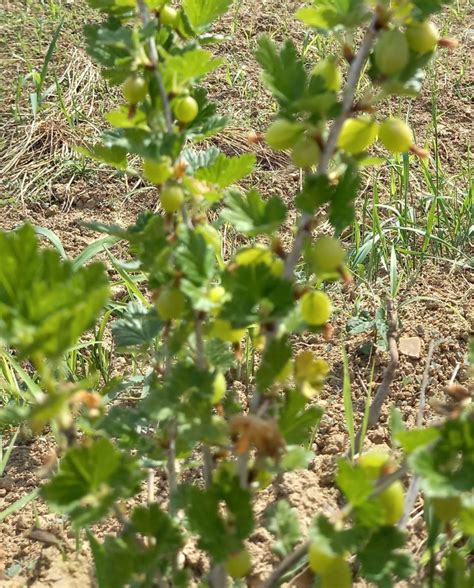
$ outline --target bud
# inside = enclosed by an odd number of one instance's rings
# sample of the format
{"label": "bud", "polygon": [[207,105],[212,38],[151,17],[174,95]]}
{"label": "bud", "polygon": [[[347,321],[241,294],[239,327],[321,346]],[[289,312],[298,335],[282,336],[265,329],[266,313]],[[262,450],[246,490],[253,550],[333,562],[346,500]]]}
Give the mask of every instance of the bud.
{"label": "bud", "polygon": [[456,49],[460,44],[459,40],[454,38],[447,37],[445,38],[441,38],[438,42],[438,47],[450,49]]}

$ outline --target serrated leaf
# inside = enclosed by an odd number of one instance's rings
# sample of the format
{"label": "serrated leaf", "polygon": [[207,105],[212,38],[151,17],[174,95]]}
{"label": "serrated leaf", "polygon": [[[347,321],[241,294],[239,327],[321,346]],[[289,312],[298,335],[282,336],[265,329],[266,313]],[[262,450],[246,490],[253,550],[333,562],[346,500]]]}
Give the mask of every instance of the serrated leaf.
{"label": "serrated leaf", "polygon": [[256,190],[251,190],[245,196],[236,191],[229,192],[225,199],[226,208],[222,214],[222,218],[233,225],[237,230],[247,235],[252,236],[260,234],[270,234],[277,230],[282,224],[286,217],[287,210],[285,205],[279,197],[275,196],[265,201]]}
{"label": "serrated leaf", "polygon": [[148,345],[158,334],[164,325],[157,315],[154,309],[145,308],[141,303],[129,303],[126,308],[121,318],[115,321],[112,326],[112,332],[115,343],[119,348],[126,347]]}
{"label": "serrated leaf", "polygon": [[213,184],[217,185],[221,188],[225,188],[237,182],[248,175],[254,170],[256,159],[255,154],[243,154],[239,156],[229,157],[221,153],[209,164],[205,167],[202,167],[195,172],[195,177]]}
{"label": "serrated leaf", "polygon": [[210,25],[218,18],[226,13],[233,1],[234,0],[183,0],[183,8],[192,27],[196,32],[201,33],[207,31]]}
{"label": "serrated leaf", "polygon": [[421,20],[425,20],[429,15],[433,14],[442,10],[443,6],[450,4],[452,0],[412,0],[412,4],[415,6],[414,12],[417,19]]}
{"label": "serrated leaf", "polygon": [[257,60],[262,67],[264,71],[263,77],[265,82],[283,108],[291,110],[292,103],[300,99],[304,96],[307,83],[307,79],[303,63],[294,45],[291,41],[287,40],[279,51],[269,36],[263,36],[258,41],[258,48],[256,54]]}
{"label": "serrated leaf", "polygon": [[414,573],[415,568],[409,554],[399,550],[405,545],[405,534],[395,527],[383,527],[375,532],[365,546],[358,552],[358,560],[361,566],[361,573],[363,577],[379,586],[383,588],[395,585],[395,581],[408,578]]}
{"label": "serrated leaf", "polygon": [[290,346],[286,337],[282,337],[280,338],[274,338],[267,347],[263,355],[262,360],[256,375],[256,380],[258,388],[262,391],[272,385],[279,373],[283,370],[290,359],[292,354],[291,346]]}
{"label": "serrated leaf", "polygon": [[71,261],[63,261],[56,250],[44,249],[39,248],[34,229],[28,224],[13,232],[0,232],[0,331],[2,340],[17,349],[21,357],[37,354],[54,359],[58,358],[70,347],[75,344],[84,331],[92,326],[98,314],[108,300],[109,288],[103,264],[95,263],[75,270]]}
{"label": "serrated leaf", "polygon": [[229,301],[222,308],[219,318],[230,321],[234,327],[245,327],[255,322],[271,322],[277,318],[285,316],[293,307],[294,301],[291,283],[286,279],[275,276],[266,264],[252,264],[244,266],[240,266],[234,271],[228,271],[222,277],[222,284],[230,296]]}
{"label": "serrated leaf", "polygon": [[407,454],[411,453],[418,448],[434,441],[441,435],[438,429],[434,427],[428,427],[428,428],[404,430],[399,432],[395,435],[395,439],[400,444],[402,448]]}
{"label": "serrated leaf", "polygon": [[113,503],[120,498],[127,498],[137,493],[144,474],[136,461],[132,458],[116,449],[108,439],[99,439],[88,446],[76,447],[69,449],[61,461],[59,471],[42,490],[43,497],[47,500],[51,508],[59,512],[67,513],[76,527],[91,524],[101,519],[108,511]]}
{"label": "serrated leaf", "polygon": [[335,28],[342,27],[354,28],[362,23],[369,15],[369,8],[364,0],[313,0],[314,6],[299,9],[296,14],[297,18],[307,25],[321,30],[328,31]]}
{"label": "serrated leaf", "polygon": [[457,419],[449,420],[439,429],[440,435],[433,443],[427,446],[422,446],[412,452],[408,459],[411,467],[420,476],[422,489],[429,496],[449,496],[455,493],[472,491],[474,487],[474,421],[467,413]]}
{"label": "serrated leaf", "polygon": [[226,127],[229,119],[225,116],[216,115],[216,105],[210,102],[207,98],[206,91],[202,88],[196,88],[193,95],[197,102],[199,107],[199,112],[196,118],[185,129],[186,138],[195,142],[201,141],[214,135]]}
{"label": "serrated leaf", "polygon": [[330,185],[328,177],[325,175],[320,176],[312,175],[307,175],[304,180],[303,190],[297,195],[295,202],[297,207],[303,212],[310,214],[314,214],[319,207],[330,200],[335,189]]}
{"label": "serrated leaf", "polygon": [[163,77],[164,83],[167,90],[171,91],[177,86],[185,85],[202,77],[219,67],[223,63],[222,59],[215,58],[211,52],[207,50],[196,48],[177,55],[166,55],[164,60]]}
{"label": "serrated leaf", "polygon": [[314,452],[306,449],[300,446],[295,446],[291,447],[287,447],[287,449],[281,460],[280,465],[284,471],[289,471],[306,469],[314,457]]}
{"label": "serrated leaf", "polygon": [[179,244],[175,251],[175,255],[176,263],[182,273],[185,280],[190,282],[196,286],[201,286],[207,283],[212,277],[216,268],[216,259],[214,250],[208,243],[202,235],[193,230],[183,229],[179,235]]}
{"label": "serrated leaf", "polygon": [[212,166],[220,154],[220,150],[213,146],[211,147],[200,151],[189,149],[185,149],[182,154],[183,159],[185,160],[188,166],[186,170],[188,174],[193,174],[200,168],[204,168],[210,166]]}
{"label": "serrated leaf", "polygon": [[285,440],[289,444],[307,444],[314,433],[315,428],[318,426],[323,414],[323,410],[318,406],[314,405],[307,407],[307,399],[300,393],[296,391],[291,391],[287,395],[284,403],[280,410],[279,421],[279,428]]}
{"label": "serrated leaf", "polygon": [[176,499],[177,506],[185,509],[191,529],[198,535],[198,544],[200,548],[205,550],[218,562],[225,561],[231,553],[241,549],[243,540],[251,533],[254,525],[250,493],[246,490],[241,488],[237,478],[229,473],[222,471],[208,490],[202,490],[194,486],[181,486]]}
{"label": "serrated leaf", "polygon": [[338,462],[338,472],[336,477],[337,485],[345,495],[348,501],[355,507],[363,504],[373,491],[373,483],[367,476],[366,472],[361,468],[352,464],[341,458]]}
{"label": "serrated leaf", "polygon": [[329,220],[331,224],[337,232],[341,231],[347,226],[353,222],[354,218],[354,201],[357,195],[360,183],[360,176],[356,165],[350,165],[331,194],[329,210]]}
{"label": "serrated leaf", "polygon": [[[134,52],[134,47],[133,30],[128,27],[122,27],[119,20],[111,15],[108,20],[100,24],[89,24],[84,26],[84,32],[87,53],[98,63],[103,67],[103,72],[105,77],[115,84],[121,83],[127,78],[130,73]],[[133,13],[134,5],[131,9],[126,7],[122,10],[117,6],[117,12],[122,14]],[[110,4],[115,3],[104,0],[104,4]],[[133,0],[130,1],[134,4]]]}
{"label": "serrated leaf", "polygon": [[75,151],[83,156],[88,157],[96,161],[110,165],[118,169],[123,170],[127,169],[128,165],[126,149],[116,146],[107,147],[101,144],[97,144],[88,148],[82,147],[76,147]]}
{"label": "serrated leaf", "polygon": [[301,533],[297,511],[285,500],[279,500],[276,504],[269,507],[265,510],[266,525],[267,529],[274,535],[276,540],[273,546],[273,551],[281,557],[288,555],[301,539]]}

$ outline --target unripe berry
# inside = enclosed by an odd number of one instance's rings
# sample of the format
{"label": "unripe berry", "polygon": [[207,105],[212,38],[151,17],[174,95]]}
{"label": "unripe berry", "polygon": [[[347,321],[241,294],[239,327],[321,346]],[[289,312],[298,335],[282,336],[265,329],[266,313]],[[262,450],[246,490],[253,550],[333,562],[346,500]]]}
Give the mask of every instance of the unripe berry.
{"label": "unripe berry", "polygon": [[225,376],[222,372],[218,371],[214,379],[213,386],[213,390],[212,403],[217,404],[221,401],[224,396],[226,392],[226,388],[227,388]]}
{"label": "unripe berry", "polygon": [[435,497],[431,499],[431,503],[433,507],[435,514],[439,520],[443,522],[447,522],[457,517],[460,513],[462,509],[462,505],[461,500],[459,496],[452,496],[450,497]]}
{"label": "unripe berry", "polygon": [[341,130],[338,141],[338,146],[349,154],[356,154],[366,150],[377,139],[378,126],[376,122],[369,117],[352,118],[346,120]]}
{"label": "unripe berry", "polygon": [[251,570],[252,566],[251,558],[249,553],[247,549],[243,549],[236,553],[231,555],[227,561],[224,564],[225,569],[229,575],[233,578],[241,578],[247,576]]}
{"label": "unripe berry", "polygon": [[298,139],[293,148],[291,156],[295,166],[302,168],[310,168],[318,163],[320,156],[320,149],[315,140],[307,136],[303,136]]}
{"label": "unripe berry", "polygon": [[352,584],[352,576],[350,566],[348,562],[343,557],[339,556],[329,565],[325,573],[321,575],[321,588],[351,588]]}
{"label": "unripe berry", "polygon": [[178,10],[167,4],[161,8],[159,15],[159,19],[162,25],[173,27],[175,27],[178,21],[179,15]]}
{"label": "unripe berry", "polygon": [[424,21],[423,22],[410,25],[406,30],[406,37],[411,50],[417,53],[424,54],[433,51],[436,47],[440,38],[438,29],[431,21]]}
{"label": "unripe berry", "polygon": [[388,76],[394,75],[402,71],[408,63],[409,59],[409,49],[407,40],[404,34],[397,30],[392,30],[381,33],[374,51],[375,62],[380,72]]}
{"label": "unripe berry", "polygon": [[408,151],[413,145],[414,141],[412,132],[409,126],[403,121],[397,118],[388,118],[379,126],[379,138],[383,145],[392,153],[399,153]]}
{"label": "unripe berry", "polygon": [[318,238],[310,252],[310,259],[314,272],[318,274],[325,273],[335,273],[340,269],[344,261],[345,256],[345,252],[341,244],[338,240],[328,236],[323,236]]}
{"label": "unripe berry", "polygon": [[172,213],[176,212],[180,208],[184,201],[184,194],[183,189],[176,185],[168,185],[163,188],[160,195],[160,202],[162,207],[164,211],[168,213]]}
{"label": "unripe berry", "polygon": [[155,302],[155,306],[160,317],[164,320],[178,319],[183,315],[186,304],[186,300],[184,295],[176,286],[171,288],[167,288],[162,290]]}
{"label": "unripe berry", "polygon": [[199,107],[197,102],[192,96],[187,96],[176,100],[173,105],[173,109],[177,120],[183,123],[188,123],[193,121],[197,116],[199,112]]}
{"label": "unripe berry", "polygon": [[305,292],[300,301],[300,305],[301,315],[304,321],[313,326],[322,326],[328,322],[331,316],[332,311],[332,307],[330,299],[324,292],[318,291]]}
{"label": "unripe berry", "polygon": [[312,74],[316,76],[321,76],[325,82],[326,89],[333,92],[337,92],[340,90],[342,83],[342,74],[336,63],[335,59],[331,58],[320,61],[314,68]]}
{"label": "unripe berry", "polygon": [[337,559],[336,555],[325,550],[321,546],[316,543],[312,543],[309,548],[308,553],[308,559],[311,570],[314,572],[321,575],[325,573],[333,562]]}
{"label": "unripe berry", "polygon": [[303,131],[302,125],[283,119],[278,119],[269,126],[265,134],[265,140],[270,147],[275,150],[283,150],[291,148],[295,143]]}
{"label": "unripe berry", "polygon": [[132,75],[127,78],[124,82],[122,86],[122,91],[125,99],[130,105],[135,105],[141,101],[145,98],[147,94],[148,88],[146,80],[142,77],[138,75]]}
{"label": "unripe berry", "polygon": [[143,164],[143,174],[146,179],[152,183],[158,185],[163,183],[170,178],[173,173],[172,160],[168,157],[163,157],[158,161],[146,159]]}
{"label": "unripe berry", "polygon": [[246,333],[246,329],[234,329],[229,321],[220,319],[216,319],[212,325],[210,332],[211,337],[212,336],[231,343],[239,343],[240,341]]}

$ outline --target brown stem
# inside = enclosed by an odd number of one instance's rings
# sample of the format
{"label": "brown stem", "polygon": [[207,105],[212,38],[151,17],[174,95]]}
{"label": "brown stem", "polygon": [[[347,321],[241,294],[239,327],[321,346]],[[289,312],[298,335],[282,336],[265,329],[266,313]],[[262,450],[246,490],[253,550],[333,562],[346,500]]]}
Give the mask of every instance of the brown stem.
{"label": "brown stem", "polygon": [[[379,420],[381,409],[386,399],[390,392],[391,385],[394,379],[399,362],[399,355],[397,343],[397,312],[393,300],[387,300],[387,309],[388,331],[387,337],[390,359],[389,363],[385,370],[382,382],[375,395],[369,410],[367,428],[373,427]],[[360,429],[355,439],[354,448],[355,453],[359,452],[361,448],[362,434],[362,429]]]}

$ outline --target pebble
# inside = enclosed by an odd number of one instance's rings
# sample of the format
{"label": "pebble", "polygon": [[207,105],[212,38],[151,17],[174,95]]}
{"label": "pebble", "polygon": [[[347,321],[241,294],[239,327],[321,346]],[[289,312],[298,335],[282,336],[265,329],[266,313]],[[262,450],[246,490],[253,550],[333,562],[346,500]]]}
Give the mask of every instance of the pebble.
{"label": "pebble", "polygon": [[0,480],[0,489],[5,489],[3,490],[10,491],[13,487],[14,483],[12,479],[7,477],[1,477]]}

